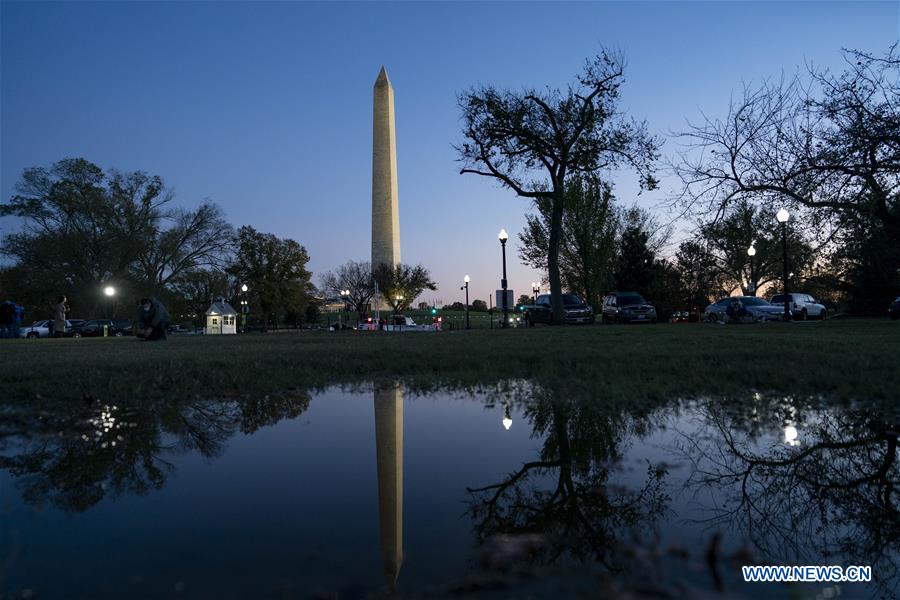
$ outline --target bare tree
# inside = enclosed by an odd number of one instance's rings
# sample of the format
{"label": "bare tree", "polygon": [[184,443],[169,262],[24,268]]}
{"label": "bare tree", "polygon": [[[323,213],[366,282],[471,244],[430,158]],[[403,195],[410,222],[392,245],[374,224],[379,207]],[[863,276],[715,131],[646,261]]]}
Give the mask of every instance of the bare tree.
{"label": "bare tree", "polygon": [[840,75],[809,66],[807,74],[744,88],[742,95],[729,104],[726,118],[703,120],[680,134],[686,148],[673,168],[684,184],[674,203],[689,213],[721,217],[725,210],[740,199],[749,199],[772,211],[781,204],[805,213],[810,231],[830,233],[843,230],[859,235],[860,225],[881,227],[898,248],[900,245],[900,83],[900,62],[894,45],[882,59],[857,51],[843,51],[847,67]]}
{"label": "bare tree", "polygon": [[361,315],[367,313],[375,292],[374,282],[371,265],[368,261],[350,261],[333,270],[322,274],[320,278],[322,290],[333,296],[339,296],[343,290],[349,291],[348,302],[353,308],[353,310]]}
{"label": "bare tree", "polygon": [[619,89],[624,79],[624,62],[620,55],[604,50],[586,64],[576,83],[565,90],[532,88],[517,92],[499,90],[492,86],[473,88],[460,95],[459,104],[463,114],[465,142],[456,147],[463,166],[460,173],[470,173],[493,178],[520,196],[547,203],[550,220],[547,262],[554,322],[563,323],[562,289],[559,263],[565,191],[568,177],[577,173],[593,173],[627,164],[638,170],[642,187],[650,190],[656,186],[652,165],[658,155],[659,140],[647,133],[645,123],[625,120],[617,111]]}

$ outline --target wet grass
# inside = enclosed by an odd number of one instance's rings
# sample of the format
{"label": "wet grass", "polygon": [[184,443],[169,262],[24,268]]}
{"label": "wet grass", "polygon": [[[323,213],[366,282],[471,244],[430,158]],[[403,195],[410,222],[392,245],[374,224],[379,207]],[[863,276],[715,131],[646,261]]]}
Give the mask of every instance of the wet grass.
{"label": "wet grass", "polygon": [[530,378],[565,392],[619,400],[668,398],[678,396],[745,394],[748,390],[853,399],[900,399],[900,323],[883,320],[837,320],[825,322],[732,326],[691,324],[643,326],[594,326],[425,333],[300,332],[233,336],[173,336],[164,344],[141,343],[132,338],[3,341],[0,345],[0,384],[5,402],[32,398],[141,400],[207,395],[242,396],[329,385],[402,379],[412,388],[487,386],[509,379]]}

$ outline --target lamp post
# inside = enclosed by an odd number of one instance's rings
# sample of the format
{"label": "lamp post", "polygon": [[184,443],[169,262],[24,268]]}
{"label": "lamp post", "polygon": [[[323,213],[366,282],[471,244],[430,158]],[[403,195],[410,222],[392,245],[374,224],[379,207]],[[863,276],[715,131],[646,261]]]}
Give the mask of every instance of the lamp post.
{"label": "lamp post", "polygon": [[468,295],[470,278],[467,273],[464,277],[464,285],[460,288],[465,290],[466,322],[466,330],[470,329],[469,304],[469,293]]}
{"label": "lamp post", "polygon": [[783,317],[785,321],[790,321],[790,311],[789,306],[790,302],[789,291],[789,275],[788,264],[787,241],[786,225],[790,217],[789,213],[783,206],[776,214],[776,220],[781,224],[782,234],[783,258],[783,285],[784,313]]}
{"label": "lamp post", "polygon": [[114,299],[116,292],[115,287],[109,285],[104,288],[103,292],[105,296],[109,299],[109,303],[107,308],[108,314],[108,318],[112,317],[114,313],[113,309]]}
{"label": "lamp post", "polygon": [[342,327],[342,316],[343,312],[349,312],[348,299],[350,294],[349,290],[344,289],[339,292],[341,299],[343,303],[343,309],[341,313],[339,313],[339,327],[343,328]]}
{"label": "lamp post", "polygon": [[246,296],[249,288],[248,288],[247,284],[242,284],[240,288],[241,292],[241,329],[242,333],[246,333],[246,329],[247,315],[249,311],[249,305]]}
{"label": "lamp post", "polygon": [[536,303],[536,298],[540,290],[540,288],[538,284],[534,282],[532,282],[533,302],[535,305]]}
{"label": "lamp post", "polygon": [[756,283],[754,275],[754,258],[756,251],[752,241],[750,246],[747,250],[747,255],[749,256],[750,264],[750,281],[751,295],[756,296]]}
{"label": "lamp post", "polygon": [[502,420],[502,424],[506,431],[511,428],[512,422],[510,405],[508,403],[504,403],[504,416]]}
{"label": "lamp post", "polygon": [[498,235],[502,250],[502,257],[503,275],[501,281],[501,287],[503,295],[502,301],[503,317],[503,328],[508,328],[508,312],[507,289],[507,282],[506,261],[505,248],[508,238],[508,233],[502,228]]}

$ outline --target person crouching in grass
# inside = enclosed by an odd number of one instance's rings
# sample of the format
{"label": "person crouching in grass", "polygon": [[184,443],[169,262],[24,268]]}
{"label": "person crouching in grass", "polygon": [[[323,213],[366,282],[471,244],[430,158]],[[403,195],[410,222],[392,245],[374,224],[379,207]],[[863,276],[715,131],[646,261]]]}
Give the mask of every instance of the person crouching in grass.
{"label": "person crouching in grass", "polygon": [[146,341],[165,341],[167,338],[167,328],[170,322],[170,318],[166,309],[158,299],[154,298],[142,298],[140,302],[141,308],[139,320],[143,333],[143,339]]}

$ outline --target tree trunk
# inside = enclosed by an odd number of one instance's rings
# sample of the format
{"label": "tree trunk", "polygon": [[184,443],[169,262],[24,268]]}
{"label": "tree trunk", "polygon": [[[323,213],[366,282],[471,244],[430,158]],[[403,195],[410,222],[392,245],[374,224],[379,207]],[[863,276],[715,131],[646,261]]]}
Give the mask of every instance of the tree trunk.
{"label": "tree trunk", "polygon": [[564,323],[564,314],[559,263],[559,253],[561,237],[563,209],[562,189],[554,194],[551,212],[551,224],[549,237],[548,272],[550,287],[552,312],[551,323],[556,325]]}

